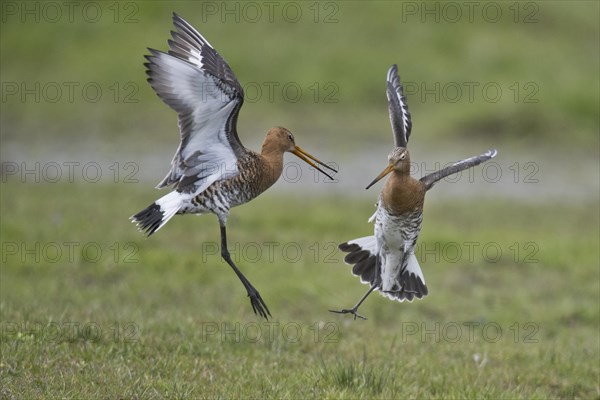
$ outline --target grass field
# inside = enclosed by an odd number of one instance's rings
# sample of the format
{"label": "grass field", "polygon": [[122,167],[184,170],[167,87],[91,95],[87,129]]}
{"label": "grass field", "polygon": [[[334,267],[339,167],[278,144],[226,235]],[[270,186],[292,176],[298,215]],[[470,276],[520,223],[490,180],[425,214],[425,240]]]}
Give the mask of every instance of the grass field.
{"label": "grass field", "polygon": [[[0,2],[0,159],[0,399],[8,398],[389,398],[563,398],[600,399],[599,159],[600,130],[600,3],[592,1],[498,2],[345,1],[303,2],[176,1],[74,2]],[[299,182],[284,178],[257,200],[233,211],[228,224],[229,247],[235,261],[258,289],[274,316],[268,323],[254,316],[242,285],[219,255],[219,231],[215,216],[175,218],[150,240],[143,237],[127,219],[159,196],[152,188],[165,173],[178,140],[175,114],[158,99],[146,81],[143,64],[147,46],[166,51],[173,10],[197,27],[228,61],[246,91],[246,101],[239,117],[239,132],[244,145],[257,150],[268,127],[281,124],[294,131],[298,144],[322,159],[339,163],[338,185],[311,182],[311,171]],[[373,232],[368,223],[379,188],[362,189],[383,168],[391,141],[383,77],[392,63],[398,64],[414,123],[409,145],[416,166],[429,168],[497,147],[502,180],[478,179],[441,183],[428,194],[423,228],[417,253],[431,293],[424,300],[400,305],[375,294],[360,308],[366,322],[327,311],[352,306],[368,288],[351,275],[336,244]]]}
{"label": "grass field", "polygon": [[274,317],[269,323],[254,317],[242,287],[215,250],[218,232],[214,216],[176,218],[156,236],[145,240],[126,219],[155,195],[141,185],[28,185],[8,181],[2,189],[2,337],[1,388],[3,398],[70,397],[152,398],[156,397],[379,398],[433,397],[474,398],[598,398],[598,373],[598,204],[558,205],[530,205],[507,202],[428,204],[419,254],[431,295],[412,304],[393,303],[377,295],[368,300],[362,310],[368,321],[330,314],[327,309],[351,306],[366,290],[350,273],[332,244],[367,233],[373,228],[365,222],[373,203],[316,197],[304,200],[265,194],[255,202],[234,210],[230,225],[231,249],[237,262],[261,292]]}

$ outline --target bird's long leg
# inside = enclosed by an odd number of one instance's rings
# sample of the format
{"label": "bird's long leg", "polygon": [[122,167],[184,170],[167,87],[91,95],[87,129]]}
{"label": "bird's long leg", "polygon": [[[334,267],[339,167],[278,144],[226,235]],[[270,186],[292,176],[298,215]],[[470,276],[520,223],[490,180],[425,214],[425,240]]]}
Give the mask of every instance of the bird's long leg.
{"label": "bird's long leg", "polygon": [[373,284],[369,290],[366,293],[358,302],[355,306],[350,309],[343,309],[338,311],[334,310],[329,310],[330,312],[344,314],[349,313],[354,315],[354,319],[359,318],[366,320],[367,318],[357,313],[357,311],[360,306],[366,299],[371,293],[371,292],[377,288],[377,285]]}
{"label": "bird's long leg", "polygon": [[379,257],[377,257],[375,268],[375,279],[372,283],[370,288],[360,300],[355,305],[355,306],[350,309],[343,309],[338,311],[334,310],[329,310],[330,312],[344,314],[349,313],[354,315],[354,319],[359,318],[366,320],[367,318],[357,313],[357,311],[360,306],[373,291],[378,288],[381,284],[381,275],[380,271],[381,265],[381,261]]}
{"label": "bird's long leg", "polygon": [[225,225],[220,225],[221,239],[221,256],[229,265],[234,271],[246,289],[250,298],[254,313],[268,320],[268,316],[271,316],[270,311],[261,297],[258,291],[254,288],[250,282],[237,267],[231,258],[230,254],[227,247],[226,229]]}

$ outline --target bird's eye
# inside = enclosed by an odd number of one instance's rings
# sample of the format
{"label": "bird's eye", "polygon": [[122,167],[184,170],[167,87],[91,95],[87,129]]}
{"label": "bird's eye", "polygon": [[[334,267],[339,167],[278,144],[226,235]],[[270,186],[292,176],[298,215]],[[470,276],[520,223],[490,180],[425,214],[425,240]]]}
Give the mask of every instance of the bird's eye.
{"label": "bird's eye", "polygon": [[406,156],[406,153],[404,153],[400,156],[400,160],[404,160]]}
{"label": "bird's eye", "polygon": [[288,139],[293,142],[294,141],[293,137],[291,133],[288,133]]}

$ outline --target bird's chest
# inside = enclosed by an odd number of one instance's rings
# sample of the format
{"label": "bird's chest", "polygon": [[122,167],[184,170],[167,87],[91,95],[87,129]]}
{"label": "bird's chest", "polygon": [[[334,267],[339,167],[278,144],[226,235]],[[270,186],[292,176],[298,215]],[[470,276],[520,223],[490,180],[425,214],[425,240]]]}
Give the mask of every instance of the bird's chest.
{"label": "bird's chest", "polygon": [[391,249],[404,249],[406,243],[411,243],[415,242],[420,232],[422,224],[422,209],[414,209],[399,215],[392,214],[382,205],[380,200],[376,214],[375,225],[375,235],[382,250],[387,251]]}
{"label": "bird's chest", "polygon": [[402,175],[393,173],[388,180],[381,193],[380,198],[380,202],[388,211],[391,215],[400,216],[417,211],[422,212],[424,200],[425,191],[422,183],[408,175]]}
{"label": "bird's chest", "polygon": [[278,179],[281,174],[283,167],[283,159],[272,161],[260,156],[258,156],[246,164],[239,176],[235,177],[231,183],[232,191],[235,192],[233,197],[238,202],[234,205],[238,205],[250,201],[271,187]]}
{"label": "bird's chest", "polygon": [[393,175],[386,183],[381,193],[376,214],[376,220],[375,233],[384,250],[390,249],[404,249],[407,243],[410,247],[415,244],[421,229],[424,198],[424,190],[420,182],[408,176]]}
{"label": "bird's chest", "polygon": [[238,166],[239,174],[231,178],[215,182],[207,191],[219,193],[223,200],[230,207],[234,207],[248,202],[252,200],[262,193],[275,183],[281,174],[282,163],[268,163],[257,155],[252,155],[252,157],[240,161]]}

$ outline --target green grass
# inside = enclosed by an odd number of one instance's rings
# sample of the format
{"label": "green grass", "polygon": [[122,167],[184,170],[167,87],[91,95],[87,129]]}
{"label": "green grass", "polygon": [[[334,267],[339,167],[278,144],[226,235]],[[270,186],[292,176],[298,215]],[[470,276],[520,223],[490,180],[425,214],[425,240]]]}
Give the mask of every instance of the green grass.
{"label": "green grass", "polygon": [[[502,7],[504,17],[497,24],[482,20],[479,4],[474,22],[422,22],[419,15],[407,18],[405,4],[425,7],[425,2],[321,2],[321,18],[336,6],[335,23],[313,22],[313,2],[299,2],[305,17],[293,24],[276,15],[274,22],[223,21],[215,15],[203,22],[202,3],[223,6],[224,2],[99,2],[104,17],[96,23],[85,22],[78,11],[69,22],[66,5],[57,23],[4,13],[0,24],[2,87],[0,131],[2,145],[0,309],[0,398],[591,398],[600,399],[598,195],[546,198],[550,184],[568,190],[582,184],[597,189],[600,67],[598,1],[491,2]],[[270,192],[231,213],[228,229],[232,257],[261,293],[274,316],[270,324],[255,317],[240,282],[219,256],[217,219],[213,216],[176,218],[155,236],[146,240],[127,219],[159,196],[148,184],[77,183],[21,184],[3,173],[10,167],[34,168],[34,162],[57,162],[66,174],[66,162],[142,165],[139,180],[158,179],[148,168],[169,162],[162,153],[176,148],[176,115],[155,96],[145,79],[143,57],[149,47],[166,50],[172,10],[179,13],[203,33],[230,64],[243,86],[296,83],[304,90],[299,102],[288,101],[279,91],[245,103],[238,120],[241,140],[255,150],[269,126],[284,125],[296,133],[299,144],[322,157],[366,164],[374,150],[391,145],[383,76],[389,66],[397,62],[404,83],[431,86],[497,83],[504,92],[498,102],[486,101],[478,89],[472,102],[465,93],[458,101],[407,92],[414,125],[411,147],[418,157],[432,153],[443,159],[478,154],[473,149],[497,147],[510,175],[513,161],[537,163],[541,185],[528,187],[524,203],[504,198],[449,199],[434,190],[428,199],[418,254],[431,294],[423,300],[403,305],[373,294],[360,310],[369,320],[357,321],[327,311],[352,306],[368,288],[350,274],[336,243],[372,233],[372,225],[367,224],[375,198],[354,198],[354,193],[318,196],[308,189],[292,196]],[[71,102],[66,90],[57,102],[9,93],[13,84],[24,90],[54,83],[66,89],[65,82],[78,83]],[[80,90],[87,83],[99,84],[103,93],[98,102],[85,101]],[[514,22],[511,6],[525,13],[536,7],[536,23]],[[122,19],[134,6],[136,23],[113,23],[114,4],[119,4]],[[324,101],[333,83],[335,102]],[[42,2],[29,2],[27,7],[43,7]],[[3,2],[8,7],[25,3]]]}
{"label": "green grass", "polygon": [[[570,205],[531,204],[500,201],[448,203],[438,199],[428,204],[420,244],[428,246],[419,256],[431,294],[423,300],[403,305],[373,294],[361,309],[367,321],[331,314],[326,310],[352,306],[367,288],[353,276],[331,244],[370,233],[373,227],[365,222],[373,209],[372,202],[324,197],[293,198],[267,193],[248,205],[233,210],[229,225],[230,247],[237,250],[238,265],[261,292],[274,317],[270,324],[254,316],[241,284],[211,246],[219,240],[215,216],[177,217],[154,237],[145,240],[126,219],[157,195],[144,185],[70,184],[27,185],[9,181],[2,186],[1,350],[0,389],[3,398],[155,398],[159,397],[244,398],[595,398],[599,397],[598,292],[598,207],[594,202]],[[466,253],[465,242],[478,242],[472,258],[466,254],[457,261],[450,251],[457,242]],[[490,242],[503,250],[501,258],[479,250]],[[516,257],[511,247],[515,242],[522,249]],[[73,243],[74,254],[66,254],[67,243]],[[275,250],[267,255],[269,242]]]}

